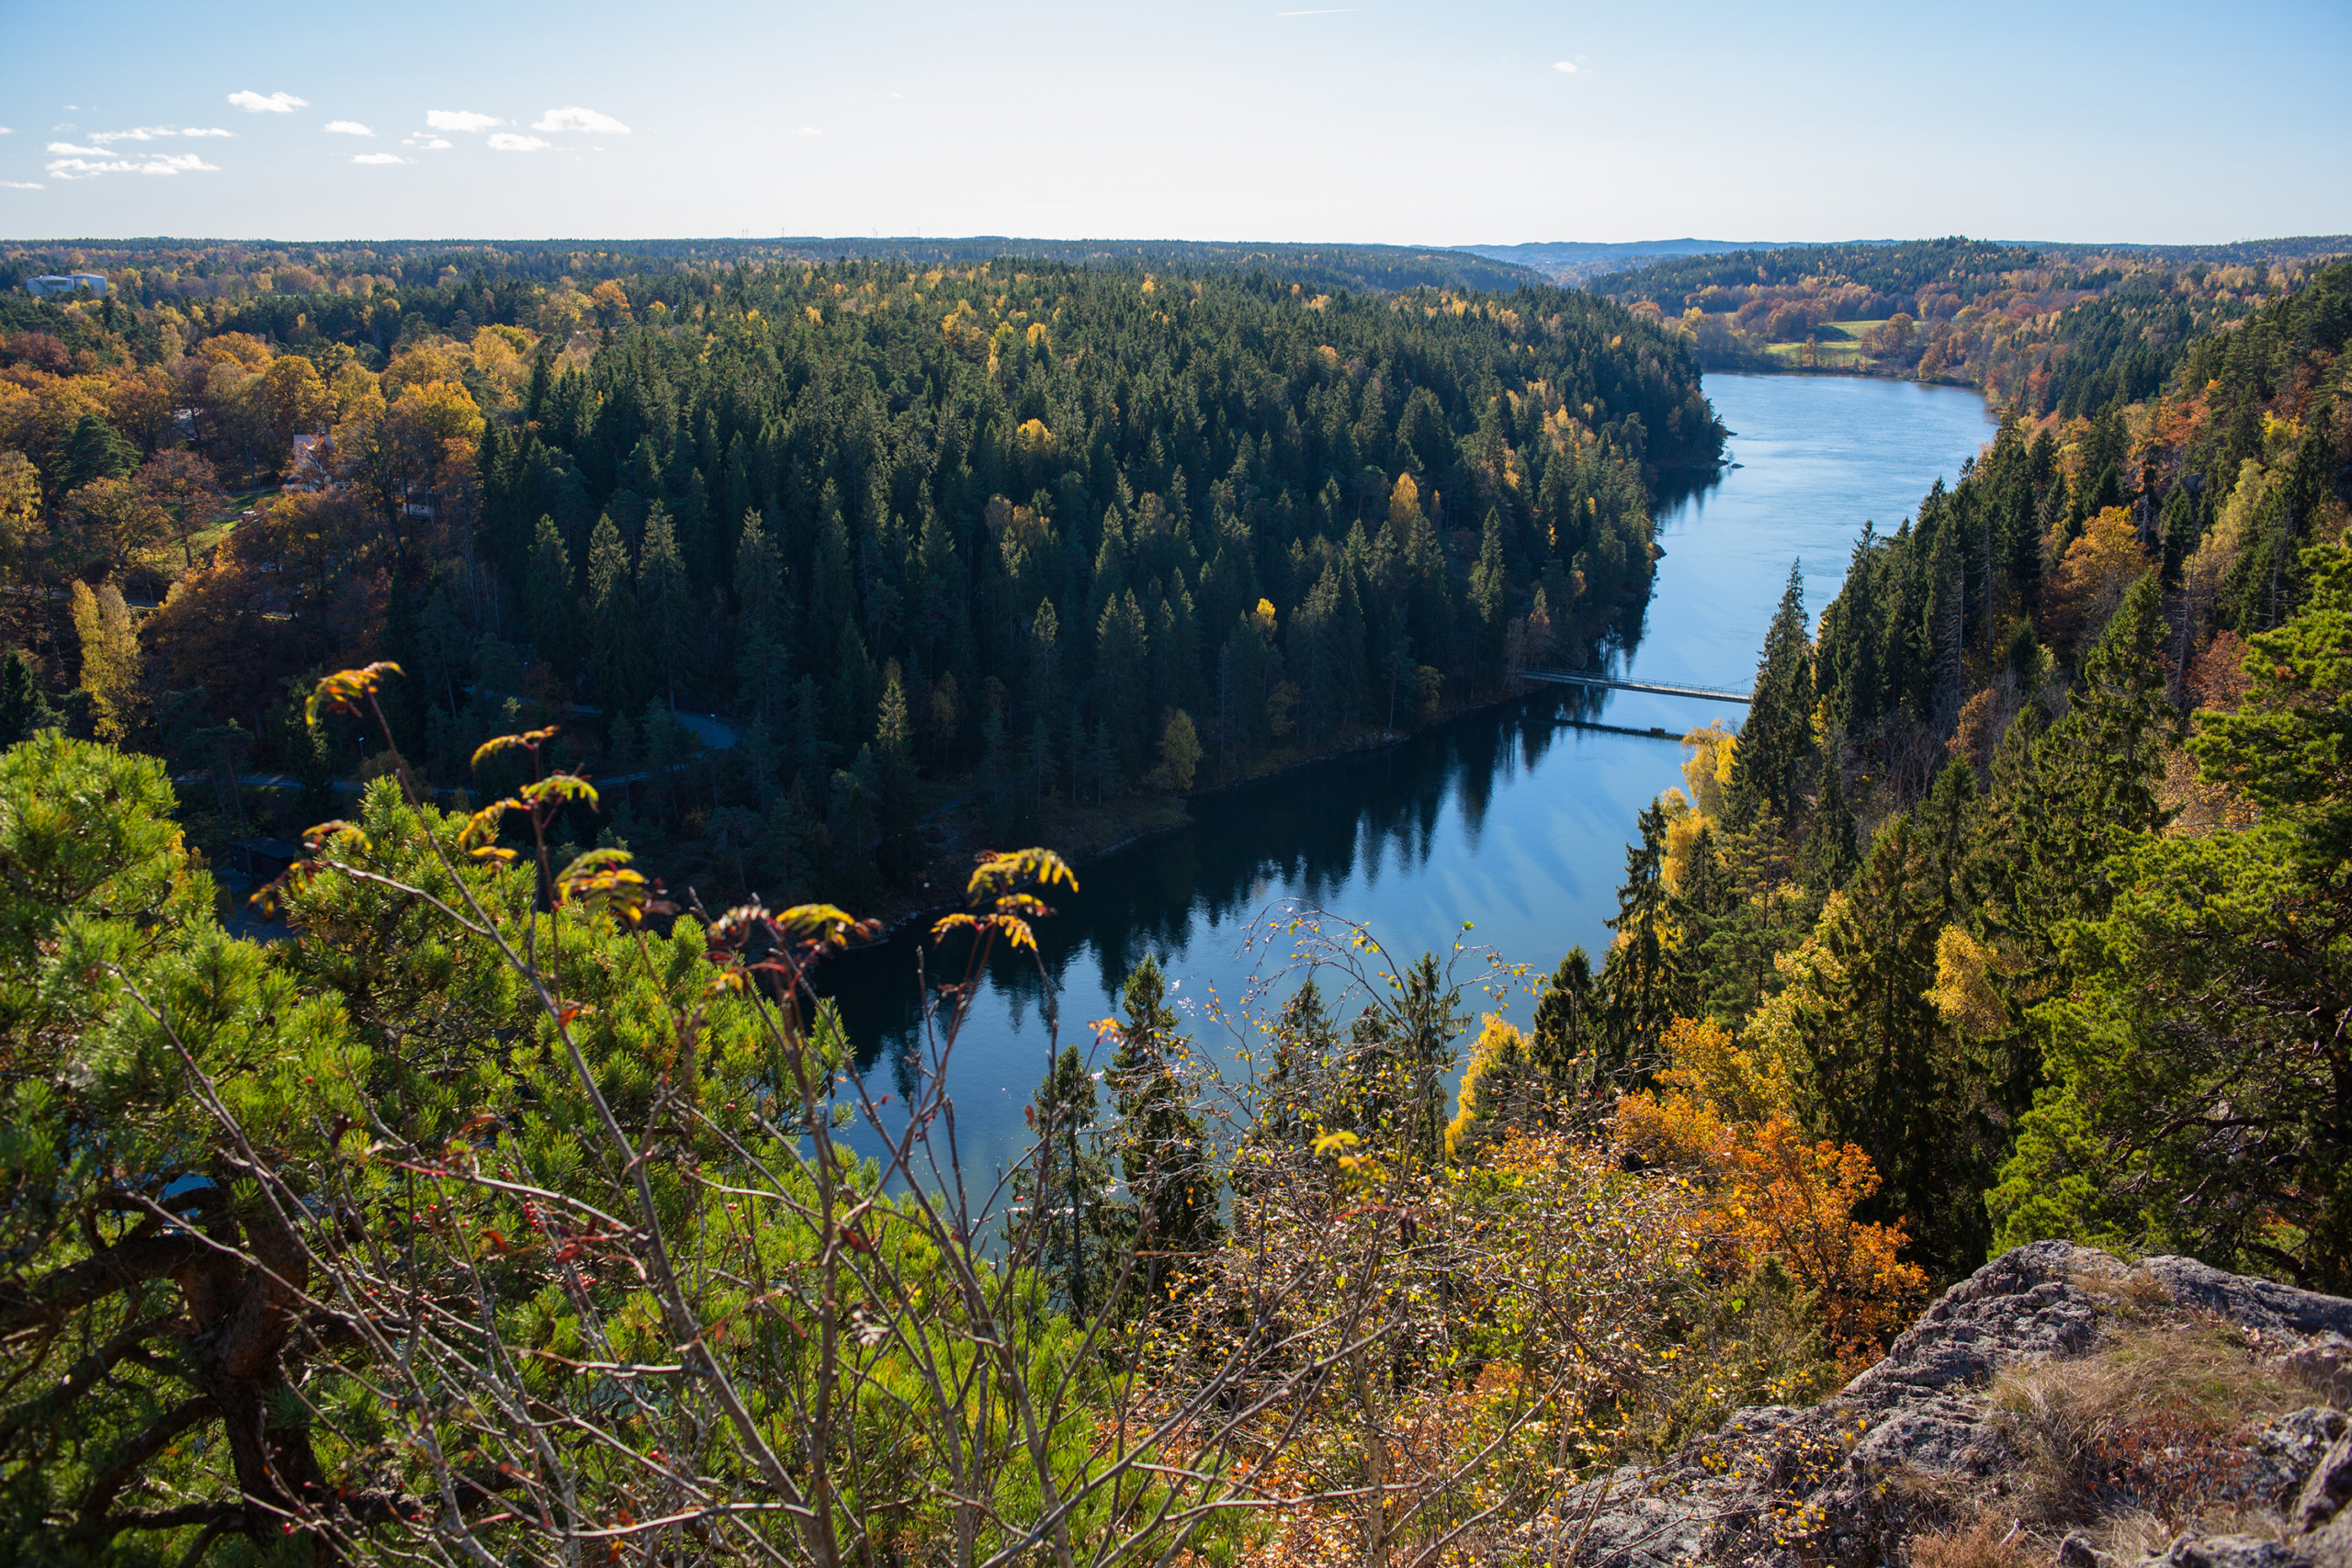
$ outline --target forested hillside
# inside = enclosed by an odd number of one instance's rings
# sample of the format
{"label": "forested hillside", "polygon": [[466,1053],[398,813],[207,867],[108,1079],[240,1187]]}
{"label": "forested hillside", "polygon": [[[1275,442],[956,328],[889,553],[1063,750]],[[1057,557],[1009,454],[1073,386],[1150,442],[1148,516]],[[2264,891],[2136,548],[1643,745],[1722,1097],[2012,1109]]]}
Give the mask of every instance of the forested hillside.
{"label": "forested hillside", "polygon": [[2352,237],[2337,236],[2200,247],[2010,245],[1956,239],[1883,244],[1816,245],[1679,258],[1594,278],[1588,287],[1657,320],[1675,321],[1710,368],[1815,368],[1962,382],[1980,388],[1991,402],[2037,418],[2055,412],[2070,419],[2152,397],[2176,374],[2192,341],[2296,286],[2329,257],[2352,251]]}
{"label": "forested hillside", "polygon": [[[1342,253],[1199,273],[1034,261],[921,268],[897,262],[705,265],[688,249],[639,272],[607,254],[549,279],[550,255],[144,254],[104,301],[10,304],[0,382],[0,444],[13,450],[11,558],[41,591],[13,603],[11,637],[39,665],[16,679],[75,709],[88,731],[219,773],[267,768],[301,775],[316,808],[369,748],[354,733],[322,748],[290,715],[320,669],[383,654],[412,673],[388,698],[398,734],[434,783],[465,786],[476,745],[515,724],[561,723],[566,758],[633,784],[582,840],[614,832],[726,884],[870,901],[876,874],[918,888],[928,866],[920,818],[949,796],[970,795],[999,840],[1036,836],[1044,815],[1215,782],[1495,693],[1506,660],[1589,634],[1645,589],[1652,557],[1645,481],[1663,466],[1713,463],[1721,441],[1682,343],[1589,296],[1535,286],[1507,295],[1321,288]],[[221,486],[247,491],[290,480],[222,524]]]}
{"label": "forested hillside", "polygon": [[[1573,953],[1551,981],[1544,1006],[1577,1025],[1552,1055],[1657,1091],[1634,1100],[1634,1135],[1669,1165],[1769,1132],[1782,1119],[1862,1156],[1878,1184],[1859,1213],[1902,1228],[1907,1258],[1950,1280],[2002,1248],[2047,1236],[2171,1252],[2337,1292],[2352,1282],[2352,1074],[2343,1004],[2352,979],[2352,551],[2343,540],[2352,487],[2352,433],[2344,418],[2352,265],[2342,263],[2189,348],[2166,392],[2082,420],[2006,421],[1987,453],[1889,535],[1863,529],[1841,590],[1809,637],[1800,575],[1792,570],[1741,732],[1695,731],[1687,780],[1644,816],[1604,964]],[[1506,1040],[1473,1067],[1473,1085],[1534,1083],[1539,1104],[1566,1081]]]}

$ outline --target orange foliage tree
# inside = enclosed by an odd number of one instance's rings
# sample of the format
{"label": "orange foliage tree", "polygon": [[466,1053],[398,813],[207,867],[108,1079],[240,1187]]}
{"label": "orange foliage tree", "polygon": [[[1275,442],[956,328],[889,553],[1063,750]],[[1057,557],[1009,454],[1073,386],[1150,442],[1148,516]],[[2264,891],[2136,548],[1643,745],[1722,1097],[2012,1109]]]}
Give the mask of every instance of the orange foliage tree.
{"label": "orange foliage tree", "polygon": [[1627,1096],[1619,1103],[1614,1129],[1622,1150],[1646,1165],[1682,1172],[1708,1197],[1694,1224],[1711,1272],[1722,1280],[1739,1279],[1768,1258],[1776,1258],[1819,1301],[1830,1348],[1848,1374],[1876,1359],[1892,1334],[1911,1314],[1928,1281],[1921,1269],[1902,1260],[1904,1228],[1860,1222],[1854,1213],[1880,1186],[1880,1177],[1859,1146],[1807,1139],[1794,1119],[1785,1066],[1762,1047],[1743,1049],[1739,1040],[1714,1021],[1677,1019],[1667,1043],[1673,1066],[1660,1076],[1659,1089]]}

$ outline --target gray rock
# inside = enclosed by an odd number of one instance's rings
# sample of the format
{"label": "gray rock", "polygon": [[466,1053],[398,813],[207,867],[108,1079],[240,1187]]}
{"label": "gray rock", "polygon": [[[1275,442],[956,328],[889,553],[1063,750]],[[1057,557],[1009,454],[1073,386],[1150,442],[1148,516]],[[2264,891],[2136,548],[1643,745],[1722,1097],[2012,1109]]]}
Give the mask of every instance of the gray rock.
{"label": "gray rock", "polygon": [[2243,1535],[2208,1537],[2184,1536],[2175,1540],[2164,1554],[2146,1561],[2150,1568],[2316,1568],[2311,1560],[2290,1545],[2276,1540]]}
{"label": "gray rock", "polygon": [[2244,1461],[2244,1474],[2230,1491],[2232,1496],[2282,1509],[2290,1508],[2308,1477],[2347,1427],[2346,1416],[2330,1407],[2314,1405],[2281,1416],[2253,1436]]}
{"label": "gray rock", "polygon": [[2145,1258],[2142,1267],[2166,1287],[2182,1305],[2221,1315],[2242,1326],[2259,1329],[2267,1334],[2352,1337],[2352,1300],[2327,1296],[2276,1282],[2230,1274],[2193,1259],[2173,1257]]}
{"label": "gray rock", "polygon": [[2109,1555],[2095,1549],[2086,1538],[2080,1534],[2069,1532],[2061,1541],[2057,1552],[2057,1562],[2061,1568],[2109,1568],[2112,1561]]}
{"label": "gray rock", "polygon": [[2352,1498],[2352,1436],[2341,1435],[2343,1424],[2339,1416],[2337,1438],[2312,1468],[2295,1501],[2290,1522],[2298,1532],[2314,1531],[2335,1520]]}
{"label": "gray rock", "polygon": [[2292,1352],[2286,1359],[2289,1370],[2321,1393],[2330,1404],[2339,1409],[2352,1408],[2352,1341],[2337,1334],[2324,1334]]}
{"label": "gray rock", "polygon": [[[1625,1470],[1570,1495],[1558,1513],[1572,1525],[1528,1560],[1621,1568],[1676,1568],[1696,1562],[1752,1562],[1767,1568],[1855,1568],[1903,1560],[1905,1542],[1922,1529],[1941,1527],[1951,1494],[1999,1486],[2016,1459],[1986,1397],[1992,1378],[2010,1365],[2084,1355],[2100,1342],[2102,1315],[2118,1305],[2216,1315],[2284,1347],[2352,1329],[2352,1303],[2223,1273],[2188,1258],[2152,1258],[2142,1275],[2107,1255],[2053,1240],[2012,1250],[1949,1290],[1891,1345],[1888,1355],[1817,1407],[1746,1409],[1653,1470]],[[2327,1529],[2282,1543],[2246,1537],[2181,1537],[2157,1560],[2171,1568],[2352,1568],[2352,1509],[2333,1491],[2335,1458],[2352,1441],[2340,1413],[2317,1405],[2282,1418],[2248,1441],[2248,1474],[2239,1495],[2264,1506],[2298,1506],[2310,1485],[2323,1487]],[[2064,1568],[2112,1568],[2083,1537],[2070,1537],[2060,1548]],[[2344,1340],[2346,1358],[2321,1368],[2352,1366],[2352,1338]],[[2352,1459],[2345,1460],[2346,1487],[2352,1490]]]}

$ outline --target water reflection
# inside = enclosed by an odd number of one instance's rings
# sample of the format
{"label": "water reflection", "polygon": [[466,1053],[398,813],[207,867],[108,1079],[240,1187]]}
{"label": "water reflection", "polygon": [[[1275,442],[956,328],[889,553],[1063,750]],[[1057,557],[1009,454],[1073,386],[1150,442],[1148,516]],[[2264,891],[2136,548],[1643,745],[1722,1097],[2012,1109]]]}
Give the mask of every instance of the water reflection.
{"label": "water reflection", "polygon": [[[1125,975],[1148,953],[1160,959],[1204,1050],[1229,1047],[1205,1004],[1241,994],[1256,959],[1240,949],[1253,920],[1288,900],[1366,922],[1402,954],[1446,945],[1467,921],[1505,957],[1548,969],[1572,943],[1600,952],[1637,811],[1680,775],[1678,736],[1713,718],[1737,722],[1740,709],[1657,694],[1550,688],[1381,751],[1351,756],[1196,801],[1192,827],[1080,868],[1082,891],[1053,899],[1060,913],[1038,926],[1042,964],[1057,998],[1060,1039],[1087,1045],[1086,1021],[1110,1014]],[[1786,377],[1714,377],[1708,382],[1743,468],[1677,479],[1659,506],[1661,559],[1654,595],[1594,651],[1593,664],[1611,674],[1668,683],[1745,689],[1792,558],[1804,558],[1808,606],[1817,611],[1838,589],[1852,538],[1866,517],[1887,526],[1909,513],[1936,477],[1953,478],[1993,429],[1973,393],[1904,383]],[[1047,1066],[1047,997],[1026,957],[996,961],[949,1068],[961,1144],[974,1169],[1014,1157],[1023,1142],[1023,1109]],[[911,934],[840,960],[827,978],[866,1066],[884,1063],[904,1081],[919,1056],[918,944]],[[961,965],[961,951],[932,959]]]}

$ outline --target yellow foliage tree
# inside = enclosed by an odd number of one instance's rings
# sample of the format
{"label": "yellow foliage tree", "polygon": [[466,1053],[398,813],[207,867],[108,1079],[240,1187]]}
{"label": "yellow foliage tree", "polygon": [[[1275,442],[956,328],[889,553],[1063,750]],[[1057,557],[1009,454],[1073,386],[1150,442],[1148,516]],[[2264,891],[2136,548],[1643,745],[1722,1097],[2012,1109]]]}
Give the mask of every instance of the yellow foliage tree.
{"label": "yellow foliage tree", "polygon": [[1457,1100],[1457,1112],[1445,1130],[1447,1159],[1457,1163],[1472,1160],[1502,1141],[1513,1122],[1526,1120],[1533,1077],[1531,1055],[1523,1033],[1496,1013],[1484,1014],[1481,1032],[1473,1044]]}
{"label": "yellow foliage tree", "polygon": [[1169,787],[1178,792],[1192,789],[1203,751],[1193,722],[1185,711],[1179,709],[1172,712],[1166,723],[1159,747],[1162,769]]}
{"label": "yellow foliage tree", "polygon": [[2066,547],[2044,615],[2046,640],[2062,646],[2097,635],[2120,604],[2126,590],[2154,566],[2143,546],[2128,509],[2109,506],[2086,522],[2083,535]]}
{"label": "yellow foliage tree", "polygon": [[72,585],[72,618],[79,639],[82,665],[80,686],[90,694],[95,726],[99,738],[119,745],[132,737],[144,716],[143,666],[136,630],[119,588],[109,581],[94,592],[86,583],[77,580]]}

